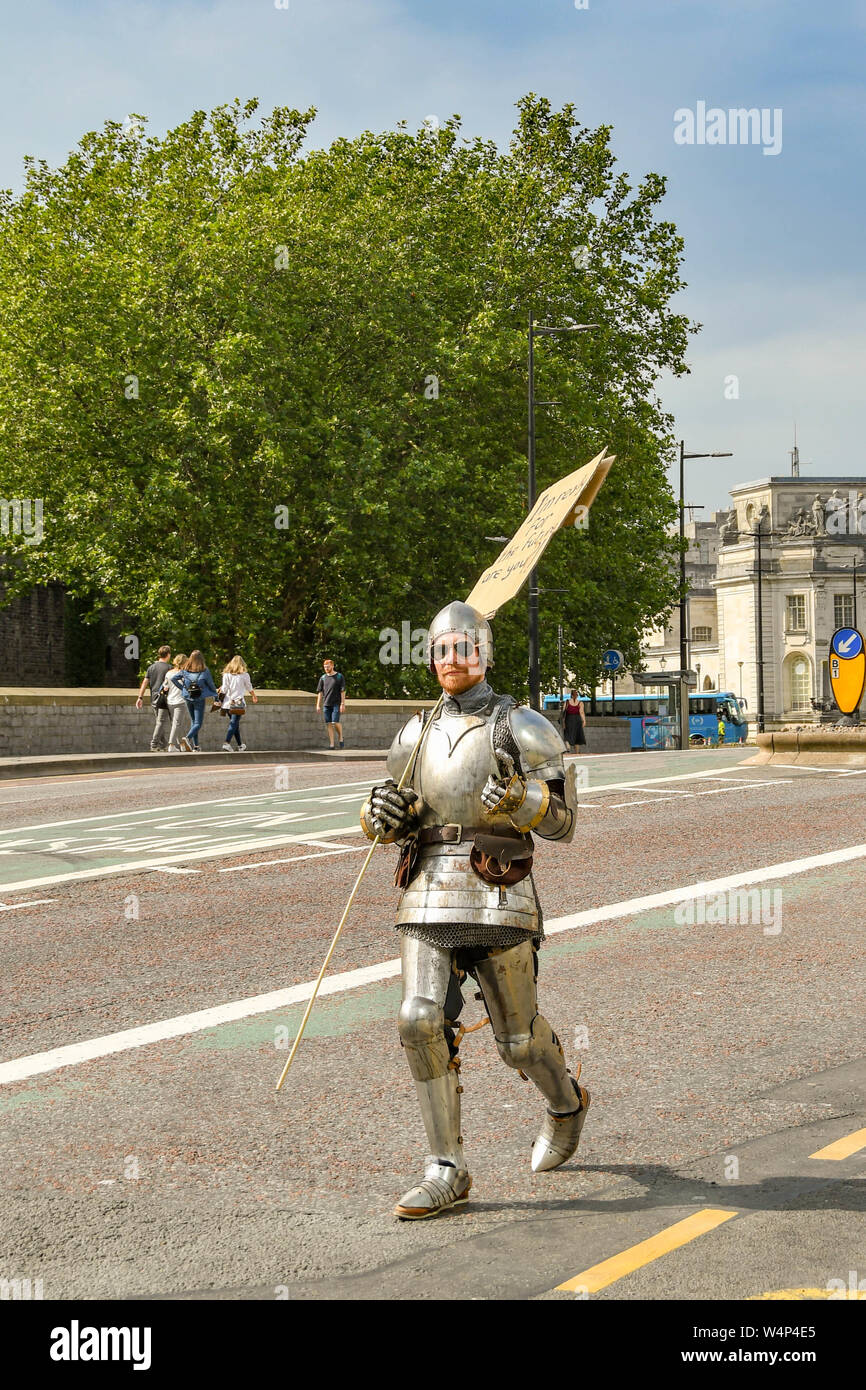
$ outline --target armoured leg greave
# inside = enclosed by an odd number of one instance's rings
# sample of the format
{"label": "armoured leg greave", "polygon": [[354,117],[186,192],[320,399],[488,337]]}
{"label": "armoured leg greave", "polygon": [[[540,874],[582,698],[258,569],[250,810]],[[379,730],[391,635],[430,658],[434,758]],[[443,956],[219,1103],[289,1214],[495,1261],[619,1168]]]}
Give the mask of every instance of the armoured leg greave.
{"label": "armoured leg greave", "polygon": [[475,967],[494,1030],[498,1051],[506,1064],[518,1070],[535,1084],[548,1101],[548,1112],[532,1150],[532,1169],[537,1172],[550,1170],[565,1162],[576,1151],[590,1101],[589,1091],[579,1085],[567,1070],[561,1045],[546,1019],[537,1010],[534,952],[528,942],[510,950],[494,953]]}
{"label": "armoured leg greave", "polygon": [[492,1024],[498,1050],[506,1064],[520,1071],[539,1088],[553,1111],[570,1112],[575,1108],[572,1080],[567,1070],[561,1046],[549,1023],[537,1010],[534,952],[531,943],[527,942],[509,950],[494,953],[475,967]]}
{"label": "armoured leg greave", "polygon": [[465,1166],[460,1128],[460,1098],[458,1072],[450,1066],[450,1050],[446,1039],[444,1010],[432,1001],[418,996],[405,999],[399,1014],[398,1027],[411,1072],[414,1078],[429,1148],[435,1160],[452,1164],[460,1170]]}
{"label": "armoured leg greave", "polygon": [[540,1014],[536,1014],[529,1033],[515,1036],[496,1037],[497,1048],[506,1064],[518,1070],[534,1083],[548,1102],[549,1109],[565,1114],[575,1109],[575,1101],[571,1075],[567,1070],[561,1046],[548,1021]]}
{"label": "armoured leg greave", "polygon": [[398,1020],[399,1033],[415,1084],[430,1151],[422,1180],[402,1197],[394,1212],[402,1219],[423,1219],[449,1207],[466,1202],[472,1183],[465,1166],[460,1129],[460,1091],[458,1070],[452,1058],[451,1033],[446,1024],[444,1006],[453,980],[451,952],[404,936],[402,954],[404,997]]}
{"label": "armoured leg greave", "polygon": [[429,1148],[434,1160],[452,1164],[460,1170],[464,1167],[460,1121],[460,1095],[457,1069],[450,1065],[452,1052],[446,1033],[444,1006],[452,979],[452,952],[404,936],[402,950],[404,999],[398,1016],[398,1028],[411,1073],[414,1078]]}

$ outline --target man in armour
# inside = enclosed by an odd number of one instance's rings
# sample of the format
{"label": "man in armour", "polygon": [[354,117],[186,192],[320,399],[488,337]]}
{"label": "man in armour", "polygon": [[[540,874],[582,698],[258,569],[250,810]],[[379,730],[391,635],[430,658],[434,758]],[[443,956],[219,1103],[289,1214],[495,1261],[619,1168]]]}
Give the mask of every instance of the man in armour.
{"label": "man in armour", "polygon": [[414,716],[395,738],[388,756],[389,781],[374,787],[360,815],[365,835],[402,846],[396,881],[403,889],[395,926],[401,938],[403,998],[397,1026],[416,1088],[430,1152],[422,1179],[402,1197],[394,1212],[400,1219],[422,1219],[467,1201],[472,1183],[464,1156],[461,1123],[457,1019],[463,1002],[460,985],[467,973],[477,981],[501,1059],[537,1086],[548,1109],[532,1149],[531,1166],[536,1173],[556,1168],[575,1154],[590,1101],[589,1093],[567,1069],[560,1041],[536,1005],[537,948],[543,938],[542,914],[531,874],[533,834],[567,843],[574,837],[576,802],[574,767],[564,768],[564,743],[547,718],[493,691],[485,678],[491,651],[491,631],[485,619],[466,603],[452,602],[435,617],[428,634],[428,662],[446,695],[442,709],[429,727],[405,788],[397,789],[423,726],[423,716]]}

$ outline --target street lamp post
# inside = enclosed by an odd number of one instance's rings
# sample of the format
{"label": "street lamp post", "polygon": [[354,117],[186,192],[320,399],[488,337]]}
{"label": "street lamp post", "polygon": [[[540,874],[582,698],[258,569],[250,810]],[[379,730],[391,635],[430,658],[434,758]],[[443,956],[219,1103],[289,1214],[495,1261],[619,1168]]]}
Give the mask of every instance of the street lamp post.
{"label": "street lamp post", "polygon": [[732,452],[685,453],[684,440],[681,440],[679,446],[679,526],[680,548],[680,668],[684,673],[688,668],[687,644],[686,589],[684,473],[684,460],[724,457],[732,457]]}
{"label": "street lamp post", "polygon": [[743,674],[742,674],[744,662],[740,660],[737,662],[739,669],[739,695],[741,701],[743,697]]}
{"label": "street lamp post", "polygon": [[[539,335],[550,336],[558,333],[587,331],[597,328],[597,324],[571,324],[563,326],[536,326],[532,307],[528,312],[528,436],[527,447],[528,469],[528,502],[530,512],[536,500],[535,432],[534,357],[534,340]],[[529,670],[529,700],[531,708],[540,710],[540,701],[539,639],[538,624],[538,577],[537,568],[533,567],[529,577],[528,616]],[[540,404],[552,405],[558,402],[536,402]]]}
{"label": "street lamp post", "polygon": [[770,515],[768,509],[764,505],[754,526],[754,532],[757,542],[757,702],[757,732],[765,732],[764,658],[762,583],[762,535],[766,534],[769,539],[777,533],[771,530],[763,534],[763,520]]}
{"label": "street lamp post", "polygon": [[559,707],[561,712],[563,705],[563,629],[560,622],[557,629],[558,651],[558,671],[559,693]]}

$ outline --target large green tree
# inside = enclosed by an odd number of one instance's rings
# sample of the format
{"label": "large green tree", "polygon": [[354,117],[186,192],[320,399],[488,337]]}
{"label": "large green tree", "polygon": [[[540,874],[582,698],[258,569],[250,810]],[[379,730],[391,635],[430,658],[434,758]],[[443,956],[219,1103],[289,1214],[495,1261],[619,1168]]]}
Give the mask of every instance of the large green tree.
{"label": "large green tree", "polygon": [[[584,530],[556,536],[541,563],[541,597],[542,671],[547,688],[555,682],[557,621],[565,628],[567,666],[590,683],[605,645],[616,644],[636,663],[640,632],[666,615],[676,594],[669,526],[675,511],[664,469],[672,438],[653,386],[662,370],[682,374],[690,324],[670,306],[680,287],[681,238],[659,214],[665,180],[651,173],[634,186],[617,170],[608,128],[583,129],[573,114],[531,94],[520,101],[510,148],[462,136],[459,117],[413,134],[403,128],[309,149],[312,113],[280,109],[257,121],[255,101],[197,113],[160,139],[147,135],[143,119],[88,134],[59,170],[28,159],[24,191],[0,200],[0,487],[4,496],[44,499],[42,544],[6,536],[8,597],[54,579],[66,585],[81,612],[97,615],[107,602],[127,615],[146,652],[159,641],[201,646],[214,662],[240,648],[261,684],[309,688],[323,652],[333,653],[357,695],[420,693],[430,685],[424,668],[383,662],[381,631],[421,628],[445,600],[466,593],[499,548],[484,537],[514,532],[526,507],[526,326],[530,307],[540,323],[593,322],[598,330],[539,340],[536,358],[538,409],[539,489],[608,446],[618,457]],[[526,691],[525,603],[520,598],[495,623],[497,683]]]}

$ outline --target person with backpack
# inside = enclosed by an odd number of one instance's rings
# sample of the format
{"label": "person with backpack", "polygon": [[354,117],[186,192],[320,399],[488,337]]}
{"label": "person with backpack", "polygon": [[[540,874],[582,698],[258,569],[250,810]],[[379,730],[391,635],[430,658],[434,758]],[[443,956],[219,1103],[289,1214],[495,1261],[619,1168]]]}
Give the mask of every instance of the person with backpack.
{"label": "person with backpack", "polygon": [[185,751],[201,751],[198,741],[204,715],[207,697],[216,698],[216,689],[211,675],[200,650],[194,649],[187,659],[182,669],[170,677],[171,684],[182,690],[191,722],[190,728],[186,736],[180,740],[180,747]]}
{"label": "person with backpack", "polygon": [[163,694],[163,688],[166,676],[171,670],[170,647],[164,644],[158,651],[158,659],[149,666],[142,681],[136,702],[136,709],[142,709],[144,692],[149,688],[151,706],[155,719],[150,745],[151,751],[166,751],[166,737],[169,721],[168,705]]}
{"label": "person with backpack", "polygon": [[221,714],[229,716],[229,722],[222,751],[232,751],[231,740],[236,739],[238,751],[246,751],[247,744],[241,741],[240,728],[240,721],[246,709],[246,696],[250,695],[254,703],[259,702],[245,663],[240,655],[235,655],[226,665],[223,670],[220,689],[221,697]]}

